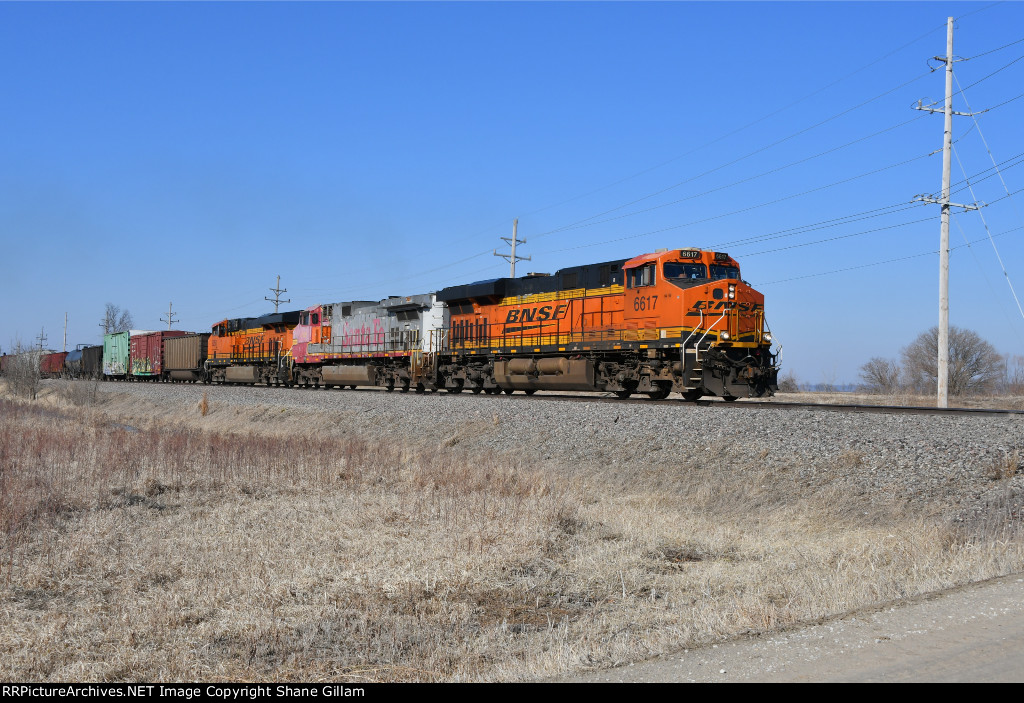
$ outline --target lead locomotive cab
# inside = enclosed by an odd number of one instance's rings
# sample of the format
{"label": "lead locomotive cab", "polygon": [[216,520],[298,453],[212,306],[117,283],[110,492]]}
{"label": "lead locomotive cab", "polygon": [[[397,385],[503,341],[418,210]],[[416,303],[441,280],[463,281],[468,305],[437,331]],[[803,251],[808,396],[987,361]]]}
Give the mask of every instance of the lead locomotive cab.
{"label": "lead locomotive cab", "polygon": [[692,399],[705,395],[718,395],[729,401],[741,396],[759,397],[775,391],[777,370],[770,351],[771,339],[764,317],[764,297],[741,278],[739,264],[726,253],[687,248],[641,256],[626,262],[626,326],[637,330],[638,338],[650,337],[650,331],[657,330],[663,357],[665,341],[679,348],[680,376],[673,384],[673,389]]}

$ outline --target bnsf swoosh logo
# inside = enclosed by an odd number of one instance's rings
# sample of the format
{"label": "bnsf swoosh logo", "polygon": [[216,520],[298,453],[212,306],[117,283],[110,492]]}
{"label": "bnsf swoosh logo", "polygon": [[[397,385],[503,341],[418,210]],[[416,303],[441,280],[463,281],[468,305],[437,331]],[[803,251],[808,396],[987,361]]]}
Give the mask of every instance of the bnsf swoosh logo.
{"label": "bnsf swoosh logo", "polygon": [[698,310],[715,311],[725,309],[737,309],[743,312],[755,312],[763,308],[762,304],[753,302],[715,301],[696,301],[691,308],[691,310]]}
{"label": "bnsf swoosh logo", "polygon": [[512,310],[508,312],[505,324],[518,323],[523,323],[535,321],[542,321],[563,319],[566,315],[569,308],[569,304],[561,304],[559,305],[548,305]]}

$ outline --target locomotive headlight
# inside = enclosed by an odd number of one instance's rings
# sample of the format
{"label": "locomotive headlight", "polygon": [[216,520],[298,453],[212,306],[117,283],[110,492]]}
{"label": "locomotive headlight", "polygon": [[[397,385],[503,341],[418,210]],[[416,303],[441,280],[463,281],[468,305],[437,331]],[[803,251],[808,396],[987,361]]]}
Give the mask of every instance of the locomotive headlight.
{"label": "locomotive headlight", "polygon": [[720,337],[722,341],[728,341],[732,338],[728,331],[725,331],[721,332]]}
{"label": "locomotive headlight", "polygon": [[763,341],[770,344],[772,341],[772,336],[770,332],[765,332],[763,335]]}
{"label": "locomotive headlight", "polygon": [[733,284],[729,284],[728,289],[728,298],[730,299],[734,299],[735,297],[735,285]]}

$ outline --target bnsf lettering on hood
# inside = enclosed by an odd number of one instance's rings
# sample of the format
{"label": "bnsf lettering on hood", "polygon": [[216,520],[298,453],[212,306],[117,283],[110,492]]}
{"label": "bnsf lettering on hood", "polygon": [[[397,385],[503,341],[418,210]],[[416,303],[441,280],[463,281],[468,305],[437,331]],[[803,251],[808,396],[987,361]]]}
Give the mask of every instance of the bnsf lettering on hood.
{"label": "bnsf lettering on hood", "polygon": [[566,315],[569,307],[567,303],[566,304],[550,305],[536,306],[531,308],[517,309],[510,310],[505,321],[506,324],[513,323],[519,323],[535,321],[542,321],[563,319]]}

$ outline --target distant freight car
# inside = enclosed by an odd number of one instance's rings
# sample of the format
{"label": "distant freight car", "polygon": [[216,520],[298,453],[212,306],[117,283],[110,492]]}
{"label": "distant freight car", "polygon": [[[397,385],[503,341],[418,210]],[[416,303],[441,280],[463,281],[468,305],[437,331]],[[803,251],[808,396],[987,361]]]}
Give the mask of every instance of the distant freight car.
{"label": "distant freight car", "polygon": [[88,379],[96,379],[102,377],[103,363],[103,345],[89,345],[82,348],[81,371],[81,377]]}
{"label": "distant freight car", "polygon": [[5,376],[11,373],[14,366],[17,362],[18,354],[6,354],[0,355],[0,376]]}
{"label": "distant freight car", "polygon": [[168,339],[180,337],[188,333],[181,331],[171,330],[132,335],[129,341],[130,351],[130,375],[134,378],[140,380],[161,380],[164,364],[165,344]]}
{"label": "distant freight car", "polygon": [[76,349],[68,353],[65,359],[64,368],[65,375],[69,378],[78,378],[81,376],[82,364],[83,345],[79,345]]}
{"label": "distant freight car", "polygon": [[162,376],[162,380],[193,382],[206,380],[207,376],[205,366],[208,354],[209,333],[194,334],[190,333],[173,338],[166,338],[164,342],[164,360]]}
{"label": "distant freight car", "polygon": [[40,358],[40,373],[42,378],[56,378],[64,375],[64,364],[69,352],[43,352]]}
{"label": "distant freight car", "polygon": [[78,345],[74,351],[68,353],[64,363],[64,373],[68,378],[79,379],[92,379],[99,378],[102,374],[102,367],[103,345]]}
{"label": "distant freight car", "polygon": [[104,335],[103,364],[103,376],[111,379],[128,378],[130,370],[130,337],[137,335],[151,334],[152,330],[132,330]]}

